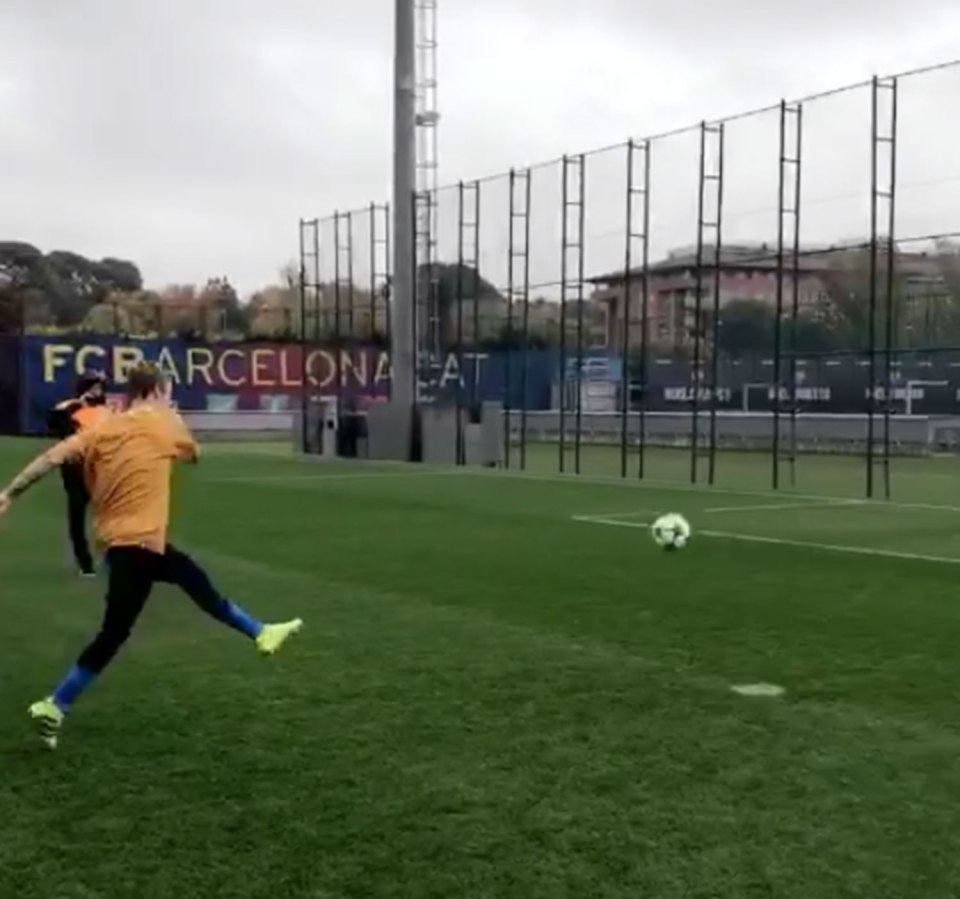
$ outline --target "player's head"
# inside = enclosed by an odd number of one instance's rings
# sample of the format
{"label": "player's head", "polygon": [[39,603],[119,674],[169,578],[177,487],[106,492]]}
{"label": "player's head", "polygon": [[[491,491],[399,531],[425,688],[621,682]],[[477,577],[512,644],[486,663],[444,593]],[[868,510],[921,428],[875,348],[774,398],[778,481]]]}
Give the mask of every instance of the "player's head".
{"label": "player's head", "polygon": [[144,361],[138,364],[128,372],[127,392],[130,403],[147,402],[163,399],[166,395],[167,387],[166,377],[156,364]]}
{"label": "player's head", "polygon": [[106,402],[106,392],[107,380],[104,373],[92,370],[88,370],[78,378],[76,386],[76,396],[83,399],[92,404],[102,404]]}

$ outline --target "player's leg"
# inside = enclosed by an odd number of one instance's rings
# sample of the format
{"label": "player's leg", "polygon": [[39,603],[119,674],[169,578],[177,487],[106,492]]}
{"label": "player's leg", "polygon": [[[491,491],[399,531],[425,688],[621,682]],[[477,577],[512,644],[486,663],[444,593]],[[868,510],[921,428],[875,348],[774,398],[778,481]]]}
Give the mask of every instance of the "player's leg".
{"label": "player's leg", "polygon": [[298,619],[280,624],[264,624],[238,605],[222,596],[213,584],[206,572],[189,556],[172,546],[168,546],[159,580],[178,586],[188,595],[199,608],[215,619],[255,641],[259,650],[266,654],[276,653],[287,639],[302,628],[302,621]]}
{"label": "player's leg", "polygon": [[82,469],[75,465],[66,465],[61,468],[61,475],[67,498],[68,529],[73,554],[81,574],[90,576],[95,572],[94,563],[87,538],[86,529],[87,510],[89,505],[89,495],[83,479]]}
{"label": "player's leg", "polygon": [[108,551],[109,575],[105,612],[99,632],[86,648],[50,697],[31,706],[29,713],[36,723],[44,741],[50,748],[56,748],[58,730],[77,699],[106,668],[126,641],[149,596],[154,582],[160,556],[142,549],[124,547]]}

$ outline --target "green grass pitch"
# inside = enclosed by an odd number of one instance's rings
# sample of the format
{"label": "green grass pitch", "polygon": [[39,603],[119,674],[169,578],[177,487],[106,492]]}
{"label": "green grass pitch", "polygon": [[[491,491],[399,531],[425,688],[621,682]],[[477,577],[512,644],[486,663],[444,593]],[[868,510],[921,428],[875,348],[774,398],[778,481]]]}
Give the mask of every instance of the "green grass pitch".
{"label": "green grass pitch", "polygon": [[[308,463],[277,451],[212,449],[201,466],[176,476],[174,538],[208,566],[227,594],[268,619],[303,615],[308,627],[276,660],[260,660],[245,641],[200,616],[174,591],[158,589],[132,642],[101,682],[79,702],[54,755],[36,747],[24,709],[51,688],[97,625],[102,584],[76,581],[67,569],[62,505],[56,480],[35,489],[0,526],[0,896],[21,899],[201,899],[207,897],[346,899],[847,899],[946,899],[960,895],[960,478],[951,459],[895,463],[895,504],[822,500],[862,492],[862,471],[853,460],[799,460],[796,495],[763,493],[768,463],[750,456],[721,458],[721,489],[552,478],[553,451],[534,452],[529,475]],[[642,526],[661,511],[680,511],[691,519],[695,540],[679,555],[656,550]],[[0,478],[7,479],[38,445],[0,442]],[[583,467],[592,476],[616,471],[616,451],[589,449]],[[653,477],[683,474],[683,459],[662,452],[650,458]],[[730,687],[763,682],[785,688],[777,698],[745,698]]]}

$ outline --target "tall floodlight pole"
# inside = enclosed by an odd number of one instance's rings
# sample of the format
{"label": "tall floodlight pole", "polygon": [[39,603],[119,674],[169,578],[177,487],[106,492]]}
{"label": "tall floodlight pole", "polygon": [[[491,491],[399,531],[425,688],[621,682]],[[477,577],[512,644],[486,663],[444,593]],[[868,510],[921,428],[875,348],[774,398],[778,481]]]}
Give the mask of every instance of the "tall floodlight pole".
{"label": "tall floodlight pole", "polygon": [[392,399],[398,403],[411,404],[415,401],[414,266],[414,195],[416,187],[416,63],[415,0],[395,0],[394,134],[393,203],[393,275],[391,313]]}

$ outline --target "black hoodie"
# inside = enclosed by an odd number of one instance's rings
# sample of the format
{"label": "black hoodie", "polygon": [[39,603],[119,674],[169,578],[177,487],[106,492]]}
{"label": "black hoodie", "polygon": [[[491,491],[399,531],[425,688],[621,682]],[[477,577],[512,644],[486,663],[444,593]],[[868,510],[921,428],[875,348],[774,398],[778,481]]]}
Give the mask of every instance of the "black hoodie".
{"label": "black hoodie", "polygon": [[75,397],[57,404],[48,414],[48,428],[50,436],[60,439],[66,439],[85,426],[83,410],[106,405],[106,396],[93,397],[87,395],[96,385],[106,385],[106,378],[98,373],[86,373],[77,380]]}

